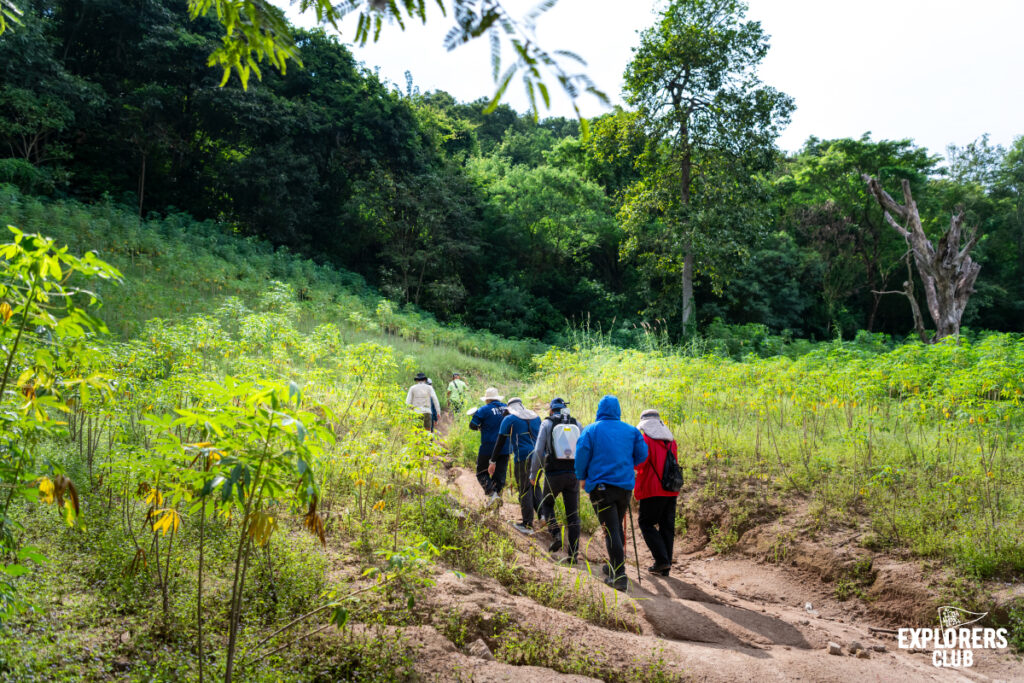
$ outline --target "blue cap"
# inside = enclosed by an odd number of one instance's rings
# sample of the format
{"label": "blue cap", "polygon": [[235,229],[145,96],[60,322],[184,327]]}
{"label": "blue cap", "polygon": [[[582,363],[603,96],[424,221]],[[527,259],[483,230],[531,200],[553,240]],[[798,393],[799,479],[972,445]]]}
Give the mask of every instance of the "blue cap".
{"label": "blue cap", "polygon": [[554,398],[550,403],[550,410],[560,410],[565,408],[568,406],[568,402],[565,401],[561,398]]}

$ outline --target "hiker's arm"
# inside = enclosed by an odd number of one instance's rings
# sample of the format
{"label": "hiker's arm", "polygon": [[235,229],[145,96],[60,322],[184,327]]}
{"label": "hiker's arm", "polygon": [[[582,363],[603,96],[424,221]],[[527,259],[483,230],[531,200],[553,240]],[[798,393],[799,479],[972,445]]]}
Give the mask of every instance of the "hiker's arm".
{"label": "hiker's arm", "polygon": [[412,404],[413,393],[413,389],[414,388],[410,387],[407,393],[406,402],[406,404],[411,406]]}
{"label": "hiker's arm", "polygon": [[646,460],[648,456],[648,448],[646,442],[641,433],[637,430],[634,441],[633,458],[634,466],[638,466]]}
{"label": "hiker's arm", "polygon": [[499,435],[491,454],[490,459],[490,466],[493,468],[506,443],[508,440],[508,434],[499,434]]}
{"label": "hiker's arm", "polygon": [[543,458],[547,451],[547,447],[550,434],[550,422],[546,420],[541,424],[531,457],[531,464],[529,477],[531,485],[535,484],[540,469],[543,463]]}
{"label": "hiker's arm", "polygon": [[439,401],[435,391],[432,386],[430,390],[431,396],[431,400],[434,408],[439,416],[441,412]]}
{"label": "hiker's arm", "polygon": [[589,461],[591,457],[591,451],[590,432],[585,430],[577,443],[577,448],[575,457],[574,466],[576,477],[582,482],[588,477],[588,471]]}

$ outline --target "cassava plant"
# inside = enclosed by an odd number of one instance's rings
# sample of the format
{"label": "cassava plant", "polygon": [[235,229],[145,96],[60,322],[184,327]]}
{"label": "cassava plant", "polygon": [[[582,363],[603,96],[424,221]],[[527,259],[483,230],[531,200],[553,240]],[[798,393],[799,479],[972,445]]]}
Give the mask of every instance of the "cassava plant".
{"label": "cassava plant", "polygon": [[99,303],[97,297],[77,283],[88,278],[120,280],[120,272],[90,253],[78,258],[50,239],[8,226],[13,241],[0,245],[0,469],[0,484],[5,490],[0,518],[0,619],[6,619],[26,604],[18,594],[15,579],[29,572],[25,560],[42,561],[42,555],[32,547],[21,547],[16,539],[17,524],[9,516],[12,500],[20,498],[58,504],[69,524],[73,524],[80,510],[77,487],[57,463],[42,460],[38,451],[43,439],[65,431],[65,423],[58,417],[69,409],[65,402],[71,391],[81,396],[110,389],[106,379],[98,374],[83,374],[84,359],[92,353],[92,336],[106,332],[106,326],[86,309]]}

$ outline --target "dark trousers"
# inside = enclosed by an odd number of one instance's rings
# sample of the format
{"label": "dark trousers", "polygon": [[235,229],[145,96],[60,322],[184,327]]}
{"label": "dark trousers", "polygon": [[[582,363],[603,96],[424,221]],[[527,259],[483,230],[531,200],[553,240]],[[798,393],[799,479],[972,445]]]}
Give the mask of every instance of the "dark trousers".
{"label": "dark trousers", "polygon": [[671,565],[673,553],[676,508],[677,498],[673,496],[654,496],[639,501],[638,523],[644,539],[652,555],[655,565]]}
{"label": "dark trousers", "polygon": [[599,484],[590,494],[591,501],[594,507],[605,534],[605,539],[611,570],[611,577],[615,579],[625,578],[625,563],[623,521],[625,517],[632,491],[609,485]]}
{"label": "dark trousers", "polygon": [[496,467],[493,477],[487,473],[494,444],[488,444],[486,448],[482,446],[478,452],[476,467],[476,474],[478,481],[487,495],[494,493],[500,494],[506,483],[508,464],[508,455],[500,455],[496,460]]}
{"label": "dark trousers", "polygon": [[427,431],[433,431],[433,427],[434,421],[431,413],[422,413],[423,423],[423,428]]}
{"label": "dark trousers", "polygon": [[514,472],[522,518],[522,524],[528,527],[532,526],[535,514],[539,510],[541,501],[541,492],[537,486],[531,485],[529,479],[530,461],[527,459],[520,462],[514,462]]}
{"label": "dark trousers", "polygon": [[565,540],[568,557],[577,558],[580,532],[579,505],[579,487],[578,480],[572,471],[545,473],[544,491],[540,514],[548,519],[548,530],[555,539],[561,539],[561,528],[557,520],[554,507],[556,498],[561,494],[566,514],[567,536]]}

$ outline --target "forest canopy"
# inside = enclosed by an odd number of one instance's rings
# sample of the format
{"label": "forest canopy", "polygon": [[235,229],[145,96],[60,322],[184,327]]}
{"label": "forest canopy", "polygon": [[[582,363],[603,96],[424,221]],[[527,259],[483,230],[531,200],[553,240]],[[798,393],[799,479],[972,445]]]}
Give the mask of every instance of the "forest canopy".
{"label": "forest canopy", "polygon": [[[556,340],[573,323],[599,327],[626,341],[644,323],[676,339],[684,333],[680,266],[678,207],[662,213],[641,202],[667,182],[678,144],[657,133],[639,95],[637,110],[618,109],[590,121],[585,136],[577,119],[536,119],[502,104],[488,114],[490,96],[467,104],[443,92],[422,93],[412,84],[385,83],[335,38],[321,31],[292,29],[303,66],[282,73],[268,68],[245,89],[206,64],[224,29],[211,17],[189,21],[185,0],[38,0],[24,4],[19,26],[0,39],[0,179],[36,196],[122,203],[144,216],[184,212],[360,275],[389,298],[431,312],[441,320],[465,323],[507,336]],[[713,143],[693,150],[708,171],[694,180],[701,193],[685,219],[722,239],[699,243],[701,258],[691,280],[696,326],[756,324],[773,333],[821,339],[864,329],[904,337],[913,330],[907,298],[893,295],[908,277],[907,244],[888,224],[860,176],[874,176],[893,194],[908,180],[926,231],[937,239],[958,206],[981,236],[973,255],[982,269],[962,322],[971,327],[1021,332],[1024,316],[1024,137],[1005,150],[983,137],[942,157],[905,140],[811,138],[797,154],[785,155],[774,146],[775,127],[792,107],[785,95],[760,84],[742,91],[719,93],[752,118],[732,117],[732,138],[722,138],[713,121],[704,126]],[[751,31],[738,12],[736,30],[762,52],[768,39]]]}

